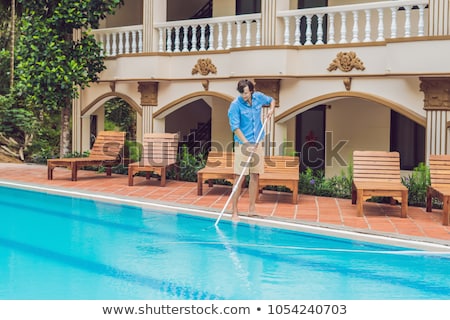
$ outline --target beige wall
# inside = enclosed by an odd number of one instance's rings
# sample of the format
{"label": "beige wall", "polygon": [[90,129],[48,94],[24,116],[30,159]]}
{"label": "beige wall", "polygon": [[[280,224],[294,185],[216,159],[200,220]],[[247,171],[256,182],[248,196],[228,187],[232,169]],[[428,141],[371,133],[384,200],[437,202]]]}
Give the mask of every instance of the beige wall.
{"label": "beige wall", "polygon": [[[328,0],[328,6],[337,6],[341,5],[360,4],[374,2],[378,2],[374,0]],[[382,0],[377,0],[380,1],[384,1]],[[383,0],[386,1],[390,1],[388,0]]]}
{"label": "beige wall", "polygon": [[[389,151],[390,145],[390,109],[382,105],[361,99],[347,98],[331,102],[331,107],[326,112],[326,131],[332,132],[332,141],[328,142],[330,147],[334,146],[340,141],[346,141],[346,143],[339,153],[347,164],[351,162],[353,150],[378,150]],[[342,167],[334,159],[326,168],[326,175],[328,177],[340,174],[343,169],[346,173],[347,167]]]}
{"label": "beige wall", "polygon": [[228,16],[236,15],[235,14],[235,0],[214,0],[213,3],[213,17]]}
{"label": "beige wall", "polygon": [[222,144],[226,146],[226,145],[232,141],[232,133],[229,124],[227,115],[229,106],[229,102],[219,98],[213,97],[211,98],[212,112],[212,119],[211,140]]}
{"label": "beige wall", "polygon": [[117,10],[114,16],[108,16],[106,20],[102,22],[101,27],[106,28],[120,27],[125,26],[138,25],[143,23],[143,0],[126,0],[124,5]]}
{"label": "beige wall", "polygon": [[210,118],[210,107],[201,99],[186,105],[179,109],[178,109],[176,113],[173,113],[167,116],[165,122],[165,128],[166,132],[176,133],[179,132],[181,133],[180,138],[181,138],[189,133],[191,129],[195,129],[198,123],[207,122]]}

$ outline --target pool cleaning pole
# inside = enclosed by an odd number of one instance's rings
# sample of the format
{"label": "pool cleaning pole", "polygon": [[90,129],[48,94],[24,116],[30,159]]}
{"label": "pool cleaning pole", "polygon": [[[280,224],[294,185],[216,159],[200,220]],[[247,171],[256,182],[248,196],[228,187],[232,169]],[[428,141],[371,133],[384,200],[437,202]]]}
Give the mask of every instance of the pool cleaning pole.
{"label": "pool cleaning pole", "polygon": [[239,185],[250,162],[255,151],[259,146],[261,136],[264,131],[264,129],[269,117],[266,117],[259,133],[256,140],[256,143],[247,160],[240,175],[239,176],[237,181],[235,181],[233,186],[232,191],[215,223],[216,228],[217,226],[223,215],[223,214],[227,207],[234,194],[237,190]]}

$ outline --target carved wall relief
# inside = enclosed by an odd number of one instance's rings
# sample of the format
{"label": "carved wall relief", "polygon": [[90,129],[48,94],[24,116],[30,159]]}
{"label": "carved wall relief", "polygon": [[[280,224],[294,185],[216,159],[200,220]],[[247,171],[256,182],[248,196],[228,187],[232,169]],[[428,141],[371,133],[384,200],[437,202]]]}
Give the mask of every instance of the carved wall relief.
{"label": "carved wall relief", "polygon": [[450,110],[450,78],[427,78],[421,77],[420,90],[424,92],[424,110]]}
{"label": "carved wall relief", "polygon": [[365,68],[363,63],[357,56],[355,52],[349,51],[351,52],[339,52],[336,57],[332,62],[327,69],[327,70],[331,72],[336,70],[338,69],[344,72],[349,72],[355,69],[363,71]]}
{"label": "carved wall relief", "polygon": [[279,98],[280,84],[280,80],[278,79],[255,79],[255,89],[265,94],[274,98],[276,102],[276,105],[278,108],[279,104]]}
{"label": "carved wall relief", "polygon": [[158,104],[158,82],[138,82],[138,90],[141,94],[141,105],[144,106],[157,106]]}
{"label": "carved wall relief", "polygon": [[192,71],[192,75],[194,75],[198,73],[204,76],[205,76],[211,73],[215,74],[217,73],[217,69],[216,67],[209,58],[200,58],[202,59],[198,59],[197,64],[193,67]]}

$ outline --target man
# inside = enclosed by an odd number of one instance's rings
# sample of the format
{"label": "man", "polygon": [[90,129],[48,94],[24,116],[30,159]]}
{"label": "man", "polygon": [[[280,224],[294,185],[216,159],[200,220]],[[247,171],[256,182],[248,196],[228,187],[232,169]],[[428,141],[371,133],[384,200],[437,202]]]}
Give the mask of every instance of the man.
{"label": "man", "polygon": [[[234,134],[235,149],[234,156],[234,164],[235,184],[244,169],[246,175],[250,174],[249,189],[249,216],[254,214],[256,199],[258,195],[259,174],[264,172],[264,149],[259,142],[264,139],[264,133],[261,119],[262,107],[270,105],[267,117],[270,118],[274,112],[275,104],[275,99],[260,92],[254,91],[254,84],[248,80],[240,80],[237,85],[237,90],[240,94],[230,105],[228,112],[229,122],[231,129]],[[238,221],[238,201],[241,190],[241,183],[239,183],[232,199],[232,221]],[[249,159],[252,154],[251,162],[247,163]],[[255,140],[259,137],[259,141]]]}

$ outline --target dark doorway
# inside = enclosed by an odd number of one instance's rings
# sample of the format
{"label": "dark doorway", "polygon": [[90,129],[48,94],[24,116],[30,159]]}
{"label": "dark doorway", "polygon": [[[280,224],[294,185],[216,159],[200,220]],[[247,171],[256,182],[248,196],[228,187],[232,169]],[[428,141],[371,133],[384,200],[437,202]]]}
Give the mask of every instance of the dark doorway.
{"label": "dark doorway", "polygon": [[325,115],[326,105],[319,105],[296,116],[296,151],[300,153],[301,161],[301,172],[308,167],[314,170],[324,170],[325,166]]}
{"label": "dark doorway", "polygon": [[411,170],[418,166],[419,163],[425,161],[425,128],[406,117],[392,110],[391,111],[391,122],[390,147],[391,151],[397,151],[400,153],[401,165],[401,170]]}

